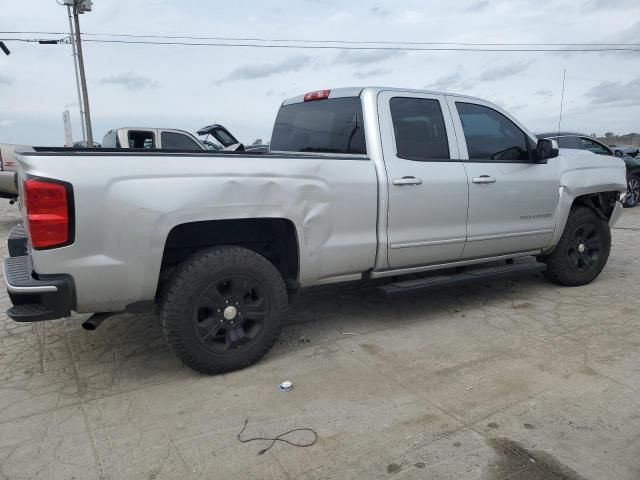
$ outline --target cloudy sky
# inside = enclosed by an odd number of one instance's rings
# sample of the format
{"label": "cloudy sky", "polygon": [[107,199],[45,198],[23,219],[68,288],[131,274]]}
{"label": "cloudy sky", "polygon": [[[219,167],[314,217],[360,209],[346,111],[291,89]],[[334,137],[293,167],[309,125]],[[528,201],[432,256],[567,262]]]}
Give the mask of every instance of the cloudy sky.
{"label": "cloudy sky", "polygon": [[[216,121],[225,125],[243,141],[269,137],[277,108],[284,98],[316,89],[361,85],[385,85],[466,93],[489,99],[505,107],[534,131],[557,128],[563,70],[567,69],[563,127],[597,134],[640,132],[640,52],[612,53],[554,53],[313,50],[107,44],[86,42],[84,50],[95,138],[100,140],[108,129],[120,126],[162,126],[193,130]],[[94,0],[94,11],[81,17],[83,32],[221,37],[257,37],[279,39],[427,42],[536,43],[635,43],[640,49],[640,0],[455,0],[364,1],[312,0],[236,0],[232,2],[148,0]],[[11,56],[0,55],[0,142],[59,145],[63,143],[62,110],[70,109],[75,139],[81,137],[70,45],[42,45],[10,42]],[[0,0],[0,31],[68,31],[66,9],[52,0]],[[51,38],[55,35],[27,35],[23,38]],[[1,32],[0,38],[16,37]]]}

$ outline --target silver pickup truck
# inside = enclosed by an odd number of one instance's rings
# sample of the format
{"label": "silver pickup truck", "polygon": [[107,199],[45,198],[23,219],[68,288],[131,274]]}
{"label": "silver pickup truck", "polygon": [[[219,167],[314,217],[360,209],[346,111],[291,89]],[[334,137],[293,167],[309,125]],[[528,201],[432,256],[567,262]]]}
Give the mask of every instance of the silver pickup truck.
{"label": "silver pickup truck", "polygon": [[556,142],[537,138],[508,113],[488,102],[467,96],[386,88],[348,88],[313,92],[284,101],[276,118],[269,154],[142,151],[35,148],[18,153],[24,226],[17,226],[8,239],[11,257],[5,260],[5,281],[13,303],[7,314],[16,321],[40,321],[68,316],[72,311],[96,313],[85,324],[93,329],[112,312],[149,312],[157,308],[164,336],[171,349],[189,366],[202,372],[217,373],[247,366],[262,357],[274,343],[290,297],[304,287],[341,282],[377,280],[380,289],[387,294],[442,287],[501,276],[542,271],[555,283],[574,286],[592,282],[604,268],[611,247],[610,227],[622,213],[620,201],[626,190],[624,162],[618,158],[580,155],[558,150]]}

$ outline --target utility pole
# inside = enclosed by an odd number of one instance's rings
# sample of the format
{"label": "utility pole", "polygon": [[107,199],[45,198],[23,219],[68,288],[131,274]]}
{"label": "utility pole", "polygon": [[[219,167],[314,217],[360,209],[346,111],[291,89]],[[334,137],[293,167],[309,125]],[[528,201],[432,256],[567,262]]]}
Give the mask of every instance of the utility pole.
{"label": "utility pole", "polygon": [[93,148],[94,144],[93,139],[90,112],[84,64],[82,49],[80,30],[78,11],[78,7],[77,3],[74,7],[74,12],[75,30],[78,60],[83,102],[84,106],[84,115],[86,126],[87,148]]}
{"label": "utility pole", "polygon": [[[72,35],[75,34],[75,48],[77,51],[77,61],[78,73],[80,78],[81,100],[81,104],[84,111],[83,115],[86,134],[86,146],[92,149],[94,144],[91,123],[90,111],[87,87],[84,65],[80,30],[79,19],[79,15],[92,10],[92,0],[63,0],[62,4],[73,10],[74,23],[71,27]],[[74,43],[72,38],[72,44]]]}
{"label": "utility pole", "polygon": [[[83,100],[81,92],[76,49],[75,40],[75,35],[73,25],[72,6],[67,5],[70,33],[70,37],[72,49],[72,53],[74,64],[78,101],[79,107],[83,141],[87,142],[87,138],[83,102]],[[90,144],[86,143],[87,147]]]}

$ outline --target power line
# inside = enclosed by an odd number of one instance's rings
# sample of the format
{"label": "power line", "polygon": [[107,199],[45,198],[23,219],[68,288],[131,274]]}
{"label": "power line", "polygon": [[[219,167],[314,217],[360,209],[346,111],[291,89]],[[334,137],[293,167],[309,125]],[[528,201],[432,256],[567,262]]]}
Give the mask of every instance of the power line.
{"label": "power line", "polygon": [[554,52],[558,53],[569,52],[640,52],[640,48],[616,47],[590,48],[517,48],[503,48],[447,47],[418,47],[386,46],[357,46],[335,45],[291,45],[259,43],[235,43],[227,42],[223,43],[164,41],[120,40],[85,39],[86,42],[113,44],[163,45],[229,47],[260,48],[301,49],[340,50],[373,51],[451,51],[482,52]]}
{"label": "power line", "polygon": [[[227,42],[258,42],[314,44],[368,45],[393,45],[400,46],[404,45],[427,46],[449,45],[465,47],[560,47],[640,47],[640,43],[595,43],[585,42],[551,43],[546,42],[538,43],[512,43],[498,42],[494,43],[484,42],[422,42],[400,41],[368,41],[334,40],[289,39],[273,38],[245,37],[214,37],[179,35],[152,35],[105,33],[92,33],[82,32],[83,36],[166,39],[183,40],[209,40]],[[0,34],[22,34],[53,35],[66,34],[63,32],[20,31],[2,31]],[[191,45],[201,45],[193,43],[187,43]],[[86,41],[98,41],[88,39]]]}
{"label": "power line", "polygon": [[[108,44],[129,44],[146,45],[218,47],[276,49],[331,50],[370,51],[429,51],[492,52],[505,53],[509,52],[522,53],[564,53],[631,52],[640,52],[640,47],[635,48],[629,47],[577,48],[505,48],[441,46],[426,47],[394,46],[358,46],[336,45],[304,45],[286,44],[211,42],[150,41],[136,40],[120,40],[84,39],[85,42]],[[0,39],[6,42],[10,41],[46,44],[60,44],[69,42],[67,38],[56,40],[5,38]]]}
{"label": "power line", "polygon": [[[327,45],[305,45],[254,43],[202,42],[157,41],[127,40],[85,39],[85,42],[108,44],[126,44],[149,45],[180,46],[237,47],[243,48],[282,49],[348,50],[355,51],[451,51],[478,52],[499,52],[534,53],[607,52],[640,52],[640,48],[615,47],[593,48],[505,48],[449,47],[444,46],[438,47],[367,46]],[[64,43],[66,40],[49,40],[15,39],[1,39],[5,41],[14,41],[48,43]]]}

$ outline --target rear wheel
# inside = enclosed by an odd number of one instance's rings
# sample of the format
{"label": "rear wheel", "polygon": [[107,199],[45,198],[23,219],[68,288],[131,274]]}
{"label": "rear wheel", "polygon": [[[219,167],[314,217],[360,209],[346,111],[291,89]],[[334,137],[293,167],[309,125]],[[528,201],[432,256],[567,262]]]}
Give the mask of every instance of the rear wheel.
{"label": "rear wheel", "polygon": [[584,285],[591,282],[600,274],[606,263],[610,252],[611,238],[608,224],[592,210],[586,207],[579,206],[572,208],[562,236],[554,251],[543,260],[547,263],[546,277],[553,282],[561,285],[572,286]]}
{"label": "rear wheel", "polygon": [[640,201],[640,176],[637,174],[633,174],[628,177],[627,182],[627,194],[624,201],[624,206],[628,208],[637,206]]}
{"label": "rear wheel", "polygon": [[160,318],[164,338],[167,344],[186,365],[200,372],[212,374],[243,368],[257,361],[270,349],[278,335],[281,321],[287,306],[287,293],[282,277],[276,269],[268,260],[254,252],[240,247],[216,247],[198,253],[187,259],[173,275],[161,305]]}

